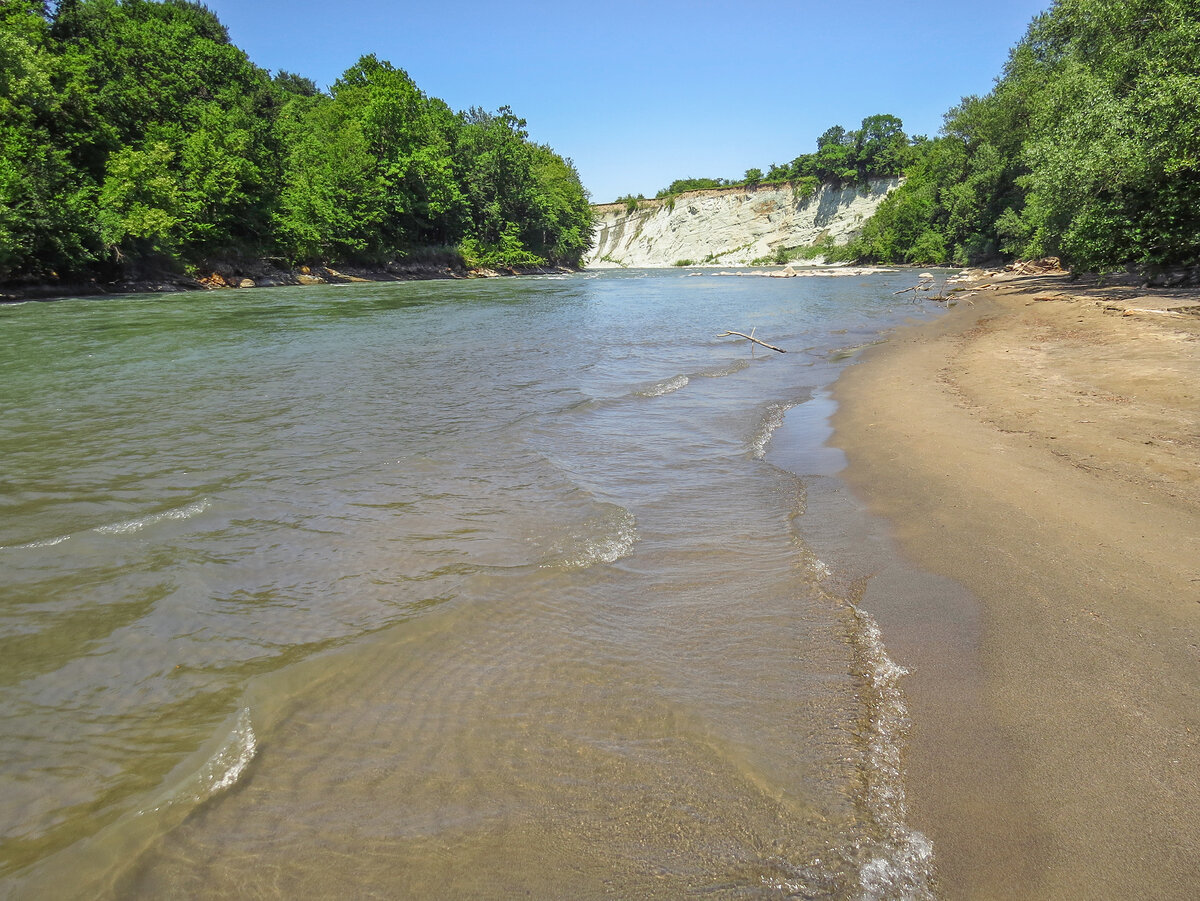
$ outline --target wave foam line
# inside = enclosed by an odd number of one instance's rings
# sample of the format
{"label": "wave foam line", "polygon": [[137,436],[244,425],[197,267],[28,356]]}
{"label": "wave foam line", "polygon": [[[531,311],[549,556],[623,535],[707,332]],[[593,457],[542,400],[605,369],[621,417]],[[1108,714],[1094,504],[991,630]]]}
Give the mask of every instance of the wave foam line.
{"label": "wave foam line", "polygon": [[167,794],[153,807],[148,810],[139,811],[139,814],[163,810],[181,803],[199,803],[236,784],[256,755],[258,747],[257,737],[253,729],[250,710],[247,706],[240,711],[233,728],[220,747],[182,787]]}
{"label": "wave foam line", "polygon": [[164,521],[175,520],[185,520],[204,512],[211,507],[211,500],[204,498],[180,508],[160,512],[118,523],[96,527],[92,531],[101,534],[126,534],[138,532],[147,527]]}
{"label": "wave foam line", "polygon": [[709,369],[696,373],[697,377],[716,378],[724,377],[735,374],[742,371],[751,365],[750,361],[746,359],[738,359],[725,366]]}
{"label": "wave foam line", "polygon": [[649,398],[662,396],[679,390],[688,385],[690,380],[687,375],[679,375],[669,379],[658,383],[646,389],[635,392],[636,395]]}
{"label": "wave foam line", "polygon": [[199,787],[202,793],[199,799],[209,797],[235,784],[257,753],[257,738],[252,726],[250,710],[247,706],[240,711],[235,727],[224,745],[203,767],[199,775]]}
{"label": "wave foam line", "polygon": [[8,546],[0,546],[0,550],[26,550],[52,547],[69,540],[73,536],[69,535],[65,535],[48,539],[38,540],[24,544]]}
{"label": "wave foam line", "polygon": [[612,563],[629,555],[640,538],[636,525],[636,519],[631,512],[614,504],[612,511],[604,515],[593,518],[584,523],[583,534],[570,535],[555,547],[557,554],[547,562],[542,563],[541,567],[558,567],[570,569],[585,569],[598,563]]}
{"label": "wave foam line", "polygon": [[783,423],[786,412],[798,404],[790,403],[775,403],[767,406],[765,414],[756,432],[749,442],[750,451],[754,459],[763,459],[768,444],[775,430],[779,428]]}
{"label": "wave foam line", "polygon": [[867,757],[865,804],[872,818],[883,833],[882,839],[858,870],[862,901],[933,901],[933,850],[931,842],[921,833],[906,827],[906,796],[901,755],[910,722],[899,680],[909,672],[888,657],[879,626],[870,614],[851,604],[857,627],[855,641],[865,667],[871,694]]}

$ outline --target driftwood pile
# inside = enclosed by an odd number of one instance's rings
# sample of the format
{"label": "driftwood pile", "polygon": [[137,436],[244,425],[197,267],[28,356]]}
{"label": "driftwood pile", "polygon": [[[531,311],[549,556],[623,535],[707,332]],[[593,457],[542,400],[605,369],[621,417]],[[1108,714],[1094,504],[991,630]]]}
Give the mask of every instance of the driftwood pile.
{"label": "driftwood pile", "polygon": [[1063,271],[1060,259],[1056,257],[1048,257],[1043,259],[1023,261],[1019,260],[1007,265],[1004,270],[1021,275],[1028,275],[1058,273]]}

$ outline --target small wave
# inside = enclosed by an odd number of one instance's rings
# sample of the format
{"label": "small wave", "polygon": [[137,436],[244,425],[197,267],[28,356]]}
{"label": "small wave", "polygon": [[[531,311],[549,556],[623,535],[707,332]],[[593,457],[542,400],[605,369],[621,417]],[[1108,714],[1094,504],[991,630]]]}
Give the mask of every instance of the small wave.
{"label": "small wave", "polygon": [[742,371],[752,365],[749,359],[738,359],[727,365],[706,370],[696,373],[697,377],[714,378],[719,378],[735,374]]}
{"label": "small wave", "polygon": [[198,800],[209,797],[235,784],[241,776],[257,752],[257,738],[252,726],[250,708],[244,708],[240,711],[235,727],[220,750],[207,762],[198,775]]}
{"label": "small wave", "polygon": [[783,423],[786,412],[797,404],[790,403],[775,403],[767,405],[763,418],[749,443],[750,452],[755,459],[763,459],[767,446],[773,433]]}
{"label": "small wave", "polygon": [[[88,531],[104,535],[116,535],[136,533],[147,527],[165,521],[189,519],[210,509],[211,501],[207,498],[203,498],[179,508],[159,512],[129,520],[96,527]],[[75,535],[67,534],[46,539],[42,539],[18,545],[0,546],[0,550],[28,550],[52,547],[70,540]]]}
{"label": "small wave", "polygon": [[634,392],[636,395],[649,398],[662,396],[679,390],[688,385],[690,380],[686,375],[679,375],[669,379],[658,383],[648,388]]}
{"label": "small wave", "polygon": [[257,753],[257,738],[252,725],[250,708],[243,708],[239,713],[233,728],[216,752],[205,762],[201,768],[178,789],[170,792],[151,808],[139,812],[144,813],[163,810],[181,803],[195,804],[203,801],[236,784]]}
{"label": "small wave", "polygon": [[909,672],[888,657],[879,626],[870,614],[851,604],[857,626],[855,642],[868,679],[870,717],[867,746],[865,804],[882,836],[858,869],[863,901],[902,899],[906,901],[933,901],[933,846],[925,836],[906,825],[906,798],[901,753],[909,726],[907,707],[899,682]]}
{"label": "small wave", "polygon": [[72,535],[64,535],[48,539],[39,540],[20,545],[0,546],[0,550],[26,550],[52,547],[71,539]]}
{"label": "small wave", "polygon": [[635,518],[630,511],[615,505],[605,505],[610,508],[603,514],[585,521],[577,533],[567,535],[554,543],[551,557],[540,565],[544,568],[584,569],[599,563],[611,563],[628,555],[639,539]]}
{"label": "small wave", "polygon": [[211,502],[205,498],[180,508],[160,512],[118,523],[96,527],[93,531],[102,534],[127,534],[137,532],[149,526],[168,520],[184,520],[203,513],[211,507]]}

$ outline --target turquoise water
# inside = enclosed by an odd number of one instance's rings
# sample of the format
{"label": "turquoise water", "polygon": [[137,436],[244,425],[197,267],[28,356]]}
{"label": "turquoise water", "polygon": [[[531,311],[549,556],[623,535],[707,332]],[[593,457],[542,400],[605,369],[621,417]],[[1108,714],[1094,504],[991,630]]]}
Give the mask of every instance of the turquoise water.
{"label": "turquoise water", "polygon": [[[836,473],[841,453],[826,446],[829,386],[859,347],[927,309],[892,295],[912,282],[908,273],[785,279],[629,271],[561,277],[331,286],[27,303],[0,308],[0,724],[0,889],[9,896],[325,897],[332,894],[532,896],[925,897],[929,848],[903,824],[899,674],[834,561],[820,560],[801,538],[806,481]],[[789,352],[781,355],[717,333],[749,330]]]}

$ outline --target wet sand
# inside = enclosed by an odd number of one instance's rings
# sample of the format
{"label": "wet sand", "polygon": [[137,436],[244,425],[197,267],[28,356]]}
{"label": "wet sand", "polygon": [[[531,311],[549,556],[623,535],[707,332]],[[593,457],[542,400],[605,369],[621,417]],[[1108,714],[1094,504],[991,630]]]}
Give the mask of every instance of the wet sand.
{"label": "wet sand", "polygon": [[1193,898],[1200,882],[1200,318],[1196,292],[1095,285],[1044,275],[994,279],[937,322],[900,331],[849,369],[836,385],[835,444],[848,452],[847,478],[860,500],[887,520],[903,552],[920,566],[945,578],[945,591],[906,592],[903,574],[881,572],[873,579],[865,601],[883,628],[892,656],[913,672],[905,681],[913,723],[908,753],[910,823],[934,841],[940,896],[949,899]]}

